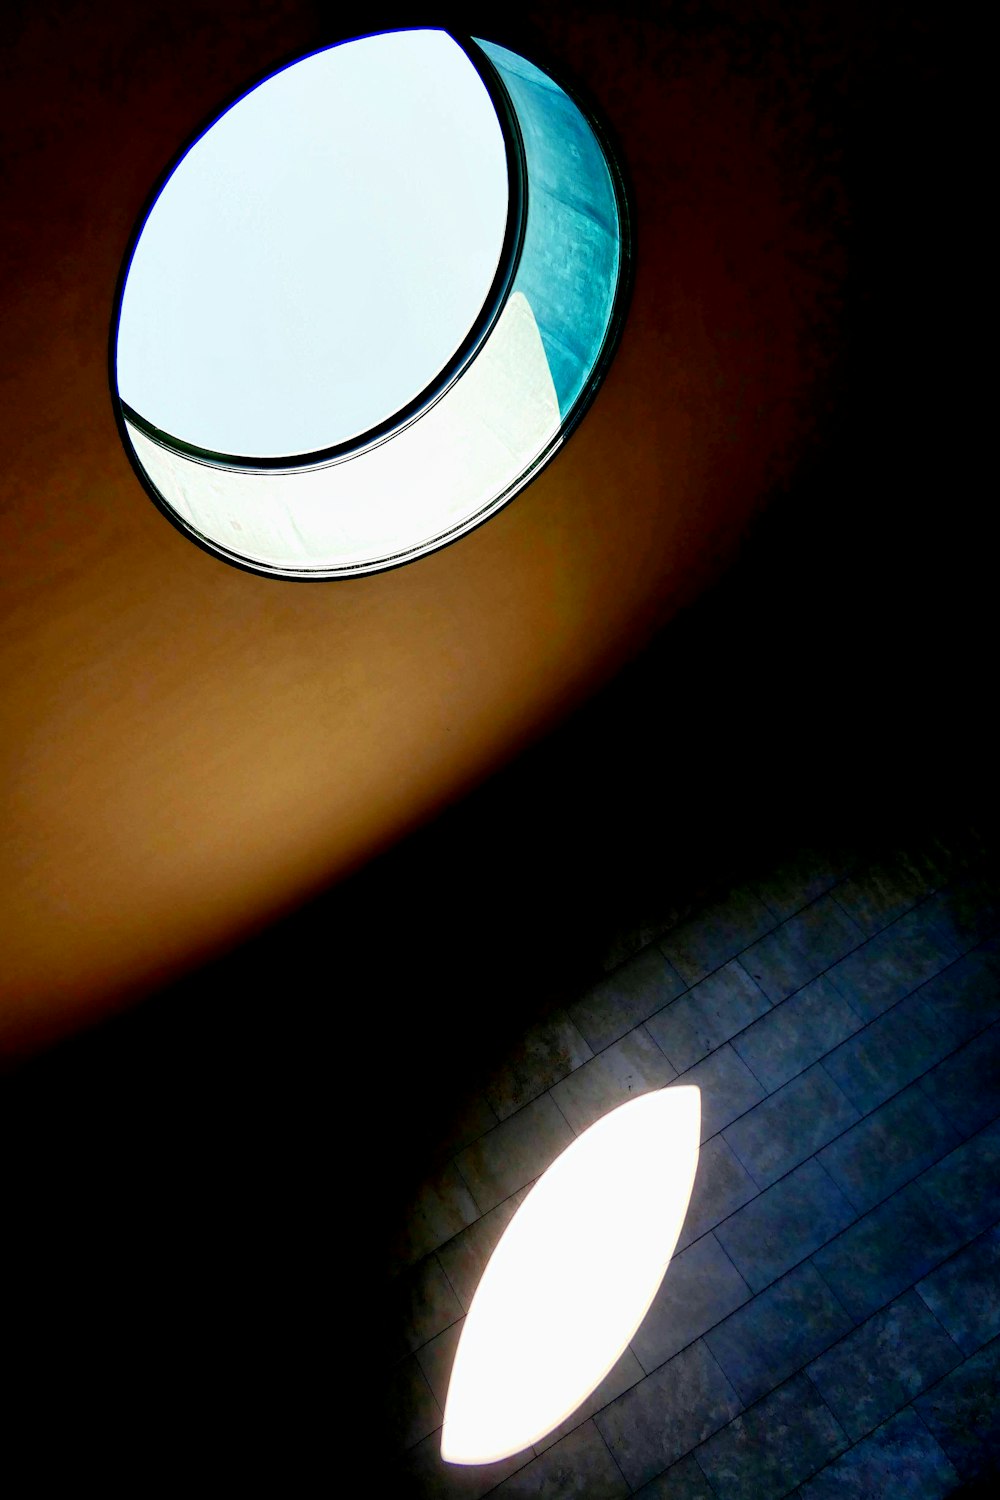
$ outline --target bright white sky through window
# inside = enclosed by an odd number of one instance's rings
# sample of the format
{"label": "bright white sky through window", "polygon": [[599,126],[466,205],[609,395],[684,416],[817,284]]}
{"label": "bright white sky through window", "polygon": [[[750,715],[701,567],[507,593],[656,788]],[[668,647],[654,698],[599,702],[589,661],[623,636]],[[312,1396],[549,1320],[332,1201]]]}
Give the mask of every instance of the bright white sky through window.
{"label": "bright white sky through window", "polygon": [[410,31],[380,35],[324,51],[265,81],[216,122],[183,159],[155,203],[142,232],[125,284],[117,349],[118,393],[148,422],[186,443],[235,456],[284,457],[335,446],[391,417],[430,384],[458,349],[484,304],[497,270],[507,221],[508,189],[504,140],[489,94],[464,51],[443,31]]}

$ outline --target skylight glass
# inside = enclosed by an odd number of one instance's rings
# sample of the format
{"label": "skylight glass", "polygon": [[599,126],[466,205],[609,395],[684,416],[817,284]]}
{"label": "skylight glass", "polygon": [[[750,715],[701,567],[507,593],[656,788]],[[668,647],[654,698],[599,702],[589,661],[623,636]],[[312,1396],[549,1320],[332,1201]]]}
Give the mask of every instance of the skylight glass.
{"label": "skylight glass", "polygon": [[166,183],[142,231],[125,285],[118,345],[118,379],[121,398],[155,426],[187,443],[228,454],[277,457],[324,450],[373,428],[419,394],[457,351],[488,297],[502,249],[509,207],[504,139],[489,95],[466,53],[443,31],[411,31],[370,37],[316,54],[266,80],[235,104],[195,143]]}
{"label": "skylight glass", "polygon": [[365,36],[313,54],[262,81],[223,112],[179,159],[150,204],[127,258],[113,337],[115,393],[123,439],[142,480],[159,507],[188,537],[237,565],[283,577],[345,577],[393,566],[450,542],[503,506],[547,462],[585,407],[606,365],[622,315],[628,255],[627,207],[617,168],[591,117],[547,73],[506,48],[434,29]]}

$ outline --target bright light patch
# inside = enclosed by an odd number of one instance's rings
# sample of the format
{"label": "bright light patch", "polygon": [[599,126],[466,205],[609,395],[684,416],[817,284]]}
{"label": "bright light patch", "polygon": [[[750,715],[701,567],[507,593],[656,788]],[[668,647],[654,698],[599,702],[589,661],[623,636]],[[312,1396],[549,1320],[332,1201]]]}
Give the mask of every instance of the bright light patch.
{"label": "bright light patch", "polygon": [[660,1090],[627,1102],[591,1126],[550,1166],[512,1218],[486,1269],[463,1327],[447,1399],[441,1449],[444,1460],[458,1464],[493,1463],[523,1450],[564,1421],[597,1386],[623,1352],[656,1294],[683,1226],[697,1168],[700,1131],[700,1090],[692,1085]]}
{"label": "bright light patch", "polygon": [[558,401],[536,324],[525,297],[514,292],[501,314],[494,335],[464,377],[424,417],[389,442],[340,463],[287,473],[216,470],[160,446],[129,425],[128,432],[147,473],[195,532],[208,535],[243,557],[288,569],[373,565],[406,538],[412,548],[425,545],[488,508],[524,460],[555,437],[559,429]]}
{"label": "bright light patch", "polygon": [[461,344],[484,303],[497,269],[509,207],[504,139],[490,96],[464,50],[443,31],[413,30],[371,36],[320,51],[267,78],[216,120],[176,166],[154,204],[135,248],[124,292],[117,348],[117,377],[121,397],[148,421],[176,438],[218,453],[282,456],[327,449],[390,417],[432,381]]}

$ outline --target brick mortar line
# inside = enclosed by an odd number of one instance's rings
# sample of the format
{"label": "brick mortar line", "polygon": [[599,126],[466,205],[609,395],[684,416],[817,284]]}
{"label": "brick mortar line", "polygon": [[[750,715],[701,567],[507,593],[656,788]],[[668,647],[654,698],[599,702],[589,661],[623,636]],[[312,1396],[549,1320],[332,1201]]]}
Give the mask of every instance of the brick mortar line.
{"label": "brick mortar line", "polygon": [[[876,932],[863,937],[862,941],[844,953],[806,980],[794,990],[787,995],[776,1001],[770,1000],[766,993],[749,972],[741,961],[744,954],[762,938],[758,938],[726,959],[708,974],[691,984],[686,986],[683,990],[664,1005],[659,1007],[643,1018],[627,1031],[609,1043],[605,1047],[592,1051],[592,1056],[576,1066],[551,1083],[542,1088],[529,1099],[520,1104],[518,1108],[479,1135],[464,1145],[448,1159],[456,1161],[460,1152],[468,1149],[516,1116],[531,1104],[551,1091],[558,1084],[571,1077],[582,1068],[599,1058],[642,1026],[646,1026],[649,1021],[668,1010],[679,1001],[689,995],[701,984],[718,973],[730,963],[737,962],[752,982],[768,1002],[769,1009],[742,1028],[734,1032],[716,1047],[712,1049],[696,1062],[682,1072],[677,1074],[677,1079],[681,1078],[693,1068],[704,1063],[724,1046],[729,1045],[760,1021],[770,1015],[778,1012],[782,1006],[819,979],[827,976],[829,972],[845,959],[860,951],[868,943],[888,930],[898,922],[915,910],[932,896],[947,888],[941,887],[932,890]],[[858,1020],[860,1024],[857,1030],[851,1033],[846,1037],[837,1046],[859,1034],[884,1016],[890,1014],[897,1006],[930,983],[937,979],[950,968],[981,948],[994,937],[1000,925],[998,923],[988,934],[970,947],[956,954],[945,964],[933,974],[921,981],[876,1016],[869,1018],[859,1015],[852,1005],[848,997],[841,992],[835,981],[831,980],[841,998]],[[673,1068],[674,1064],[657,1041],[651,1032],[647,1034],[669,1065]],[[806,910],[809,905],[814,905],[826,896],[835,896],[832,888],[800,910]],[[799,1073],[794,1075],[779,1087],[784,1087],[808,1069],[800,1069]],[[744,1064],[761,1085],[766,1088],[764,1081],[758,1078],[748,1063]],[[934,929],[942,938],[946,936],[943,930],[933,923]],[[826,1053],[822,1054],[818,1061],[830,1055],[837,1048],[832,1048]],[[779,1090],[771,1090],[764,1097],[770,1097]],[[646,948],[657,947],[656,942],[645,945]],[[737,1116],[730,1124],[735,1123],[735,1119],[743,1116]],[[849,920],[855,920],[845,913]],[[777,926],[770,931],[777,931]],[[665,955],[660,955],[668,962]],[[767,936],[771,933],[766,933],[761,936]],[[489,1101],[485,1093],[483,1097]],[[764,1103],[763,1099],[757,1103]],[[587,1041],[588,1047],[592,1045]],[[563,1008],[568,1010],[568,1005]],[[588,1040],[583,1036],[584,1041]]]}

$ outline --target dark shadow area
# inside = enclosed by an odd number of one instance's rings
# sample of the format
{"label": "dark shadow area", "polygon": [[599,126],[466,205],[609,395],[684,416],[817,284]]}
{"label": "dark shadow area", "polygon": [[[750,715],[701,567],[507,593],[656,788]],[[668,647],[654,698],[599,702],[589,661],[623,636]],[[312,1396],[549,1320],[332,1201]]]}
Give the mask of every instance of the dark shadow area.
{"label": "dark shadow area", "polygon": [[975,1480],[968,1482],[951,1492],[955,1500],[986,1500],[986,1497],[995,1494],[997,1479],[1000,1474],[1000,1463]]}

